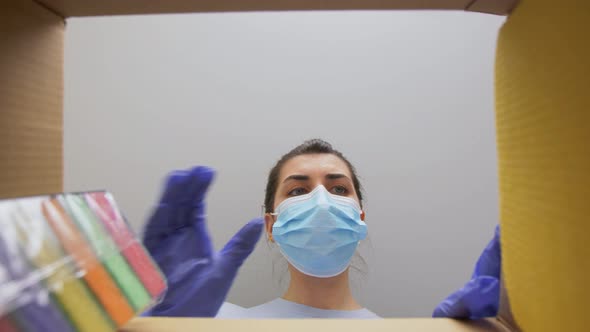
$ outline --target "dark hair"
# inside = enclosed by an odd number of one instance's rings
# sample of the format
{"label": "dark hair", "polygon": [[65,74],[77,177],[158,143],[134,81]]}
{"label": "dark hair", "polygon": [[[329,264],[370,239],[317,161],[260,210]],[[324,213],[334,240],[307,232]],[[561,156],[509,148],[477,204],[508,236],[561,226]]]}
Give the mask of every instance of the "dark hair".
{"label": "dark hair", "polygon": [[286,154],[282,156],[276,164],[271,170],[269,174],[266,188],[264,204],[266,213],[273,212],[274,206],[274,199],[278,186],[280,172],[285,163],[296,156],[310,154],[332,154],[340,158],[347,165],[352,176],[353,185],[362,207],[362,197],[361,186],[356,173],[356,170],[352,164],[346,159],[342,153],[334,149],[331,144],[321,139],[311,139],[296,147]]}

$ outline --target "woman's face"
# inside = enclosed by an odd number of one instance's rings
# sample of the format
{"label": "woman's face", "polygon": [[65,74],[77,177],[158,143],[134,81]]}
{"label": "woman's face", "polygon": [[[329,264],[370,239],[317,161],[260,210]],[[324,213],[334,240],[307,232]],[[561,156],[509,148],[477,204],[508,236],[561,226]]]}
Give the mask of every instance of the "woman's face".
{"label": "woman's face", "polygon": [[[288,198],[309,193],[319,185],[323,185],[331,194],[349,197],[354,199],[361,205],[354,187],[350,170],[344,161],[334,154],[307,154],[296,156],[285,163],[280,171],[278,184],[274,199],[273,212],[279,204]],[[266,217],[266,227],[268,234],[272,234],[272,226],[276,219],[267,214]]]}

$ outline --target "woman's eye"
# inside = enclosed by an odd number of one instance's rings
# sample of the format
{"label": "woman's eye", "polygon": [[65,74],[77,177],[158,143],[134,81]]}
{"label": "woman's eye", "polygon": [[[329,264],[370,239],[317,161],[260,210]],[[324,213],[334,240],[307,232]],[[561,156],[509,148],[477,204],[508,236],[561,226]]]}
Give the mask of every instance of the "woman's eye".
{"label": "woman's eye", "polygon": [[290,196],[297,196],[306,194],[306,189],[299,187],[301,188],[296,188],[292,190],[287,194]]}
{"label": "woman's eye", "polygon": [[348,194],[348,190],[346,187],[342,186],[336,186],[332,188],[332,194],[339,195],[346,195]]}

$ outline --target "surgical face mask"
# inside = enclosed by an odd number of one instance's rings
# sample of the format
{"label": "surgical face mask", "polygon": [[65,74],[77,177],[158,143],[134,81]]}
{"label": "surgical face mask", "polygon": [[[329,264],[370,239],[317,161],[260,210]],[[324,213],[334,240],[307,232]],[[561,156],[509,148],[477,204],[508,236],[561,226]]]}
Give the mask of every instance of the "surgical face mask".
{"label": "surgical face mask", "polygon": [[367,232],[367,226],[361,219],[361,210],[359,204],[353,199],[346,197],[330,194],[321,184],[308,194],[289,198],[282,202],[276,209],[277,219],[273,226],[273,237],[281,252],[294,268],[307,275],[325,278],[335,276],[345,271],[348,267],[360,240],[365,239]]}

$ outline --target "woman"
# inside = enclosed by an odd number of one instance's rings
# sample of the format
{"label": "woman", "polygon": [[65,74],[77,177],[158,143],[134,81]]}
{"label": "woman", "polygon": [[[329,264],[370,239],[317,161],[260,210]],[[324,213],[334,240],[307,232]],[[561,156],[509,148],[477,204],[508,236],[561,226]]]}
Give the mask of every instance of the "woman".
{"label": "woman", "polygon": [[[146,227],[144,243],[168,279],[169,290],[162,301],[147,314],[167,316],[191,316],[247,318],[378,318],[375,314],[359,305],[351,294],[348,277],[348,268],[359,241],[365,238],[367,230],[362,209],[362,194],[359,181],[353,166],[343,155],[323,140],[310,140],[297,147],[282,157],[270,172],[266,189],[264,221],[259,218],[251,221],[238,232],[219,253],[214,253],[205,227],[204,195],[214,175],[211,169],[200,167],[187,171],[174,172],[169,177],[161,201]],[[290,283],[286,293],[280,298],[259,306],[247,309],[229,305],[222,305],[240,266],[252,251],[260,236],[263,226],[270,241],[276,243],[289,263]],[[497,295],[499,271],[486,274],[484,283],[472,281],[440,305],[435,314],[439,316],[481,317],[494,314],[497,309]],[[486,262],[477,263],[488,265],[489,254],[484,254]],[[499,250],[496,245],[489,250]],[[474,272],[474,278],[481,277]]]}
{"label": "woman", "polygon": [[[277,244],[289,263],[290,282],[287,290],[282,297],[265,304],[249,309],[246,313],[246,317],[275,318],[335,318],[339,317],[354,318],[377,318],[375,314],[359,305],[352,295],[349,285],[349,277],[348,268],[359,241],[365,238],[367,230],[362,209],[362,197],[359,181],[354,168],[346,158],[327,143],[320,140],[311,140],[295,148],[280,159],[270,172],[266,188],[265,203],[265,226],[268,240]],[[228,316],[222,311],[219,316]]]}

